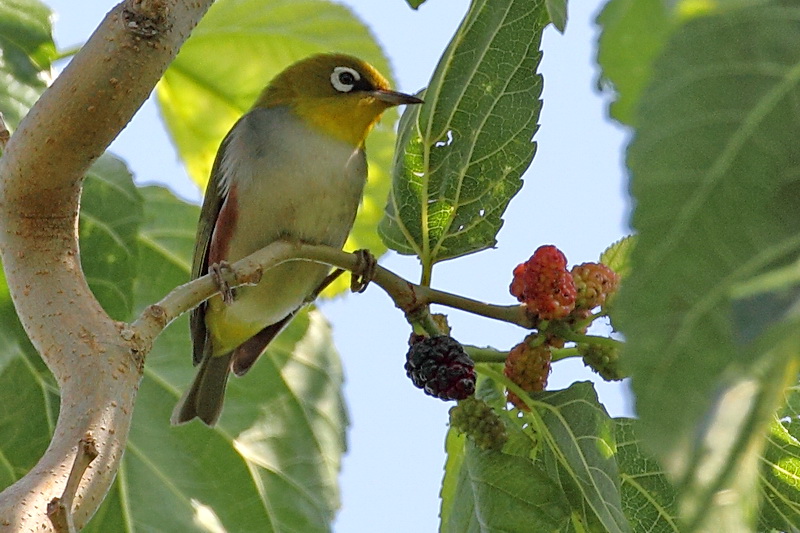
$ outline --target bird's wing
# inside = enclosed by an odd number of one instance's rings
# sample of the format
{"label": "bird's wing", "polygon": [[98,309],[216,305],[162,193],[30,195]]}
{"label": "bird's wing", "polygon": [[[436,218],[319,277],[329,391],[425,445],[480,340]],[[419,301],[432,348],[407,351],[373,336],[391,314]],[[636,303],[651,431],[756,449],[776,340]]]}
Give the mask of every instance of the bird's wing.
{"label": "bird's wing", "polygon": [[[191,275],[191,279],[195,279],[208,273],[209,251],[214,229],[227,192],[221,183],[220,169],[231,135],[236,126],[235,125],[223,140],[216,156],[207,186],[198,224]],[[190,312],[190,327],[193,346],[193,360],[195,366],[202,361],[208,339],[206,330],[205,317],[208,302],[204,302]]]}

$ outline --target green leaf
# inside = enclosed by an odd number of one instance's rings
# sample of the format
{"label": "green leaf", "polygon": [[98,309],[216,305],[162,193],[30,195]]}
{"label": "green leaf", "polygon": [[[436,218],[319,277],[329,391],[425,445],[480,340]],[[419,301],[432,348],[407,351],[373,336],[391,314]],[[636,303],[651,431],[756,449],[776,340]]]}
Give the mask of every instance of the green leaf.
{"label": "green leaf", "polygon": [[615,422],[615,433],[617,444],[617,462],[620,472],[622,500],[623,509],[633,531],[646,531],[654,533],[675,533],[679,531],[677,516],[677,501],[675,491],[658,463],[643,450],[637,431],[638,421],[633,419],[617,418]]}
{"label": "green leaf", "polygon": [[[157,87],[158,102],[168,130],[191,177],[197,183],[203,185],[208,179],[215,154],[223,137],[238,118],[249,109],[266,84],[277,74],[292,63],[309,55],[333,50],[356,55],[368,61],[386,75],[391,74],[388,62],[366,26],[347,7],[322,0],[220,0],[214,4],[186,42]],[[370,170],[365,195],[352,233],[345,247],[350,250],[368,248],[378,257],[387,250],[375,231],[389,188],[388,171],[392,155],[396,112],[389,109],[366,141]],[[347,286],[344,278],[336,287],[340,290]]]}
{"label": "green leaf", "polygon": [[[56,387],[39,357],[25,338],[14,336],[24,334],[19,323],[5,321],[0,346],[4,352],[8,349],[13,350],[13,358],[7,352],[4,356],[6,363],[0,366],[0,491],[18,480],[34,466],[48,446],[58,410],[58,399]],[[3,301],[2,316],[6,318],[11,301]]]}
{"label": "green leaf", "polygon": [[[146,367],[122,472],[116,484],[120,499],[104,503],[106,519],[94,519],[91,531],[109,531],[119,515],[125,516],[139,528],[166,531],[201,531],[200,515],[213,516],[227,531],[327,531],[339,504],[337,482],[340,458],[344,448],[344,425],[346,421],[341,395],[341,369],[331,342],[329,327],[317,312],[300,315],[245,378],[230,381],[223,418],[214,430],[197,423],[175,428],[169,426],[169,415],[182,390],[165,380],[169,373],[161,373],[162,360]],[[187,375],[192,371],[188,346],[184,360]]]}
{"label": "green leaf", "polygon": [[767,447],[763,456],[760,475],[761,479],[761,508],[759,520],[759,529],[763,531],[775,530],[780,531],[800,530],[800,443],[797,429],[798,415],[795,411],[791,418],[782,423],[777,419],[771,424]]}
{"label": "green leaf", "polygon": [[610,268],[622,278],[626,278],[630,271],[630,254],[635,244],[636,240],[634,236],[628,236],[621,239],[610,246],[602,253],[599,260],[603,264]]}
{"label": "green leaf", "polygon": [[623,123],[631,125],[636,123],[636,108],[642,91],[650,79],[652,71],[652,64],[665,45],[673,26],[673,15],[664,0],[610,0],[597,18],[597,23],[603,28],[599,39],[597,60],[602,69],[601,85],[610,86],[617,97],[610,105],[610,113],[613,118]]}
{"label": "green leaf", "polygon": [[519,396],[531,410],[515,421],[522,421],[532,430],[525,433],[541,450],[542,460],[550,477],[558,482],[569,502],[573,512],[572,518],[590,531],[597,529],[606,532],[629,532],[630,527],[622,509],[620,490],[620,477],[616,459],[617,452],[614,423],[598,400],[593,384],[589,382],[575,382],[568,389],[528,394],[504,376],[502,372],[488,365],[478,367],[480,373],[505,386]]}
{"label": "green leaf", "polygon": [[[139,273],[134,284],[133,295],[137,312],[164,297],[171,289],[189,281],[196,231],[196,223],[200,210],[197,206],[179,200],[167,189],[155,186],[139,188],[145,202],[144,220],[138,236],[139,260]],[[189,332],[188,315],[183,315],[159,335],[147,361],[148,366],[159,364],[159,373],[168,374],[165,379],[174,384],[183,383],[189,371],[186,362],[191,353]]]}
{"label": "green leaf", "polygon": [[676,31],[653,70],[651,86],[643,93],[635,137],[627,153],[635,202],[633,225],[639,234],[631,258],[632,271],[615,302],[617,324],[627,340],[624,358],[632,373],[643,437],[682,490],[682,515],[691,523],[699,523],[710,510],[712,494],[727,487],[739,499],[739,527],[752,527],[757,455],[764,438],[763,417],[777,409],[782,385],[791,373],[796,327],[789,327],[796,317],[776,312],[772,324],[761,324],[754,335],[742,328],[743,307],[756,304],[740,298],[741,291],[755,280],[795,264],[800,256],[800,207],[795,138],[800,132],[795,103],[800,96],[800,9],[768,1],[755,8],[736,9],[695,19]]}
{"label": "green leaf", "polygon": [[416,10],[417,9],[427,0],[406,0],[410,7],[411,7]]}
{"label": "green leaf", "polygon": [[[159,337],[148,359],[138,398],[128,448],[114,489],[86,530],[91,531],[128,531],[146,529],[169,531],[202,531],[210,521],[230,531],[326,531],[339,504],[337,480],[347,421],[341,390],[342,370],[330,336],[330,328],[318,312],[302,313],[272,344],[259,363],[242,379],[230,379],[223,416],[214,430],[197,423],[175,428],[169,425],[170,412],[195,371],[191,364],[191,349],[186,319],[178,320]],[[161,298],[171,288],[188,280],[197,210],[158,186],[141,189],[145,202],[145,221],[139,234],[139,277],[134,285],[137,310]]]}
{"label": "green leaf", "polygon": [[467,440],[463,463],[460,469],[452,511],[447,522],[443,522],[440,531],[457,533],[519,531],[553,531],[565,526],[569,520],[569,505],[562,492],[561,488],[530,460],[505,453],[479,450],[471,441]]}
{"label": "green leaf", "polygon": [[[458,506],[458,501],[456,497],[461,479],[461,474],[464,461],[466,439],[466,435],[460,433],[451,427],[447,432],[445,441],[446,461],[444,469],[445,472],[440,493],[441,504],[440,515],[440,531],[446,531],[451,522],[451,518]],[[460,508],[459,513],[464,512]]]}
{"label": "green leaf", "polygon": [[546,446],[546,460],[550,463],[549,474],[558,480],[574,511],[580,514],[584,527],[598,527],[607,532],[629,532],[630,527],[622,509],[620,478],[615,456],[617,452],[613,423],[604,408],[598,401],[593,385],[589,382],[576,382],[566,389],[558,391],[547,391],[532,395],[531,405],[541,417],[541,424],[536,426]]}
{"label": "green leaf", "polygon": [[46,75],[55,56],[55,47],[52,36],[51,20],[52,12],[43,4],[35,0],[5,0],[0,3],[0,80],[0,109],[8,126],[15,127],[47,86]]}
{"label": "green leaf", "polygon": [[[769,4],[695,19],[675,33],[654,71],[652,87],[643,95],[639,126],[627,156],[636,204],[632,222],[639,234],[631,258],[632,270],[616,302],[618,323],[627,340],[625,358],[632,372],[638,410],[643,420],[643,434],[662,459],[669,455],[685,466],[678,443],[697,442],[699,430],[723,393],[720,388],[732,385],[731,376],[744,380],[768,359],[771,347],[744,343],[738,338],[732,314],[736,288],[756,277],[797,261],[800,251],[800,229],[797,174],[795,145],[788,140],[800,133],[800,122],[794,112],[794,100],[800,96],[800,10]],[[676,466],[674,472],[683,475],[686,471]]]}
{"label": "green leaf", "polygon": [[501,217],[508,203],[521,186],[521,176],[533,158],[536,146],[531,140],[536,131],[541,102],[542,79],[536,72],[541,56],[539,45],[543,29],[548,20],[543,0],[475,0],[444,54],[424,95],[425,105],[408,107],[402,119],[393,169],[393,183],[386,214],[379,227],[381,236],[389,247],[401,253],[418,255],[428,276],[433,263],[492,247],[502,223]]}
{"label": "green leaf", "polygon": [[545,0],[545,3],[550,20],[559,32],[564,33],[567,21],[567,0]]}
{"label": "green leaf", "polygon": [[118,320],[129,320],[133,305],[131,296],[133,283],[137,272],[138,232],[142,217],[142,199],[125,164],[120,160],[108,154],[104,154],[95,162],[87,173],[82,192],[82,208],[80,214],[81,263],[90,288],[108,314]]}

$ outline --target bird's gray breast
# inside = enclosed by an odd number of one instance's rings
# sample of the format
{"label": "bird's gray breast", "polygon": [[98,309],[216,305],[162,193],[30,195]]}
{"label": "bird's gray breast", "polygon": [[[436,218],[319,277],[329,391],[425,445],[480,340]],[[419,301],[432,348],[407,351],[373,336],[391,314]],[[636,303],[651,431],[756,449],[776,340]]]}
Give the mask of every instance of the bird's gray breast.
{"label": "bird's gray breast", "polygon": [[236,182],[240,216],[239,224],[248,227],[236,228],[246,233],[249,251],[233,243],[236,254],[246,255],[278,238],[289,238],[341,247],[351,228],[366,179],[367,168],[364,151],[316,130],[297,117],[286,107],[253,110],[240,121],[231,139],[220,169],[226,188]]}

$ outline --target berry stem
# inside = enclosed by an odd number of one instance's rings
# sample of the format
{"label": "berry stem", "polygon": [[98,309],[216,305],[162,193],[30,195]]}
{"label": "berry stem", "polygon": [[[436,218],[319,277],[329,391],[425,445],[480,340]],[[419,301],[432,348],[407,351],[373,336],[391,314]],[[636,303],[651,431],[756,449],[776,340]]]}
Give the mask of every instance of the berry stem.
{"label": "berry stem", "polygon": [[407,319],[414,329],[415,332],[421,330],[431,337],[444,334],[433,319],[427,306],[426,306],[407,313],[406,314]]}
{"label": "berry stem", "polygon": [[479,347],[468,345],[463,345],[466,352],[475,363],[504,363],[508,355],[508,351],[502,351],[489,347]]}
{"label": "berry stem", "polygon": [[594,344],[619,349],[624,346],[624,342],[612,338],[600,336],[581,334],[576,332],[570,328],[560,324],[554,323],[548,331],[562,338],[567,341],[583,344]]}
{"label": "berry stem", "polygon": [[553,348],[551,351],[552,355],[551,362],[553,362],[573,357],[580,357],[581,355],[575,346],[570,348],[559,348],[561,349]]}

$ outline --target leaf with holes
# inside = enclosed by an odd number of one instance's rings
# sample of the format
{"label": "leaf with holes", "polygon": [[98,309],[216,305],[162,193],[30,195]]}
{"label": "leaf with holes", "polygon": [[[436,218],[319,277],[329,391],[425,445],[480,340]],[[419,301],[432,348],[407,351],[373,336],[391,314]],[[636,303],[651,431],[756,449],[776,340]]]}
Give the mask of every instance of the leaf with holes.
{"label": "leaf with holes", "polygon": [[402,118],[393,168],[393,182],[389,200],[379,231],[385,243],[400,254],[418,254],[427,272],[436,262],[492,247],[502,223],[502,215],[510,200],[522,186],[521,176],[532,160],[535,150],[532,138],[538,127],[542,78],[536,73],[541,57],[539,48],[542,32],[549,19],[543,0],[475,0],[444,54],[423,97],[426,104],[408,108]]}

